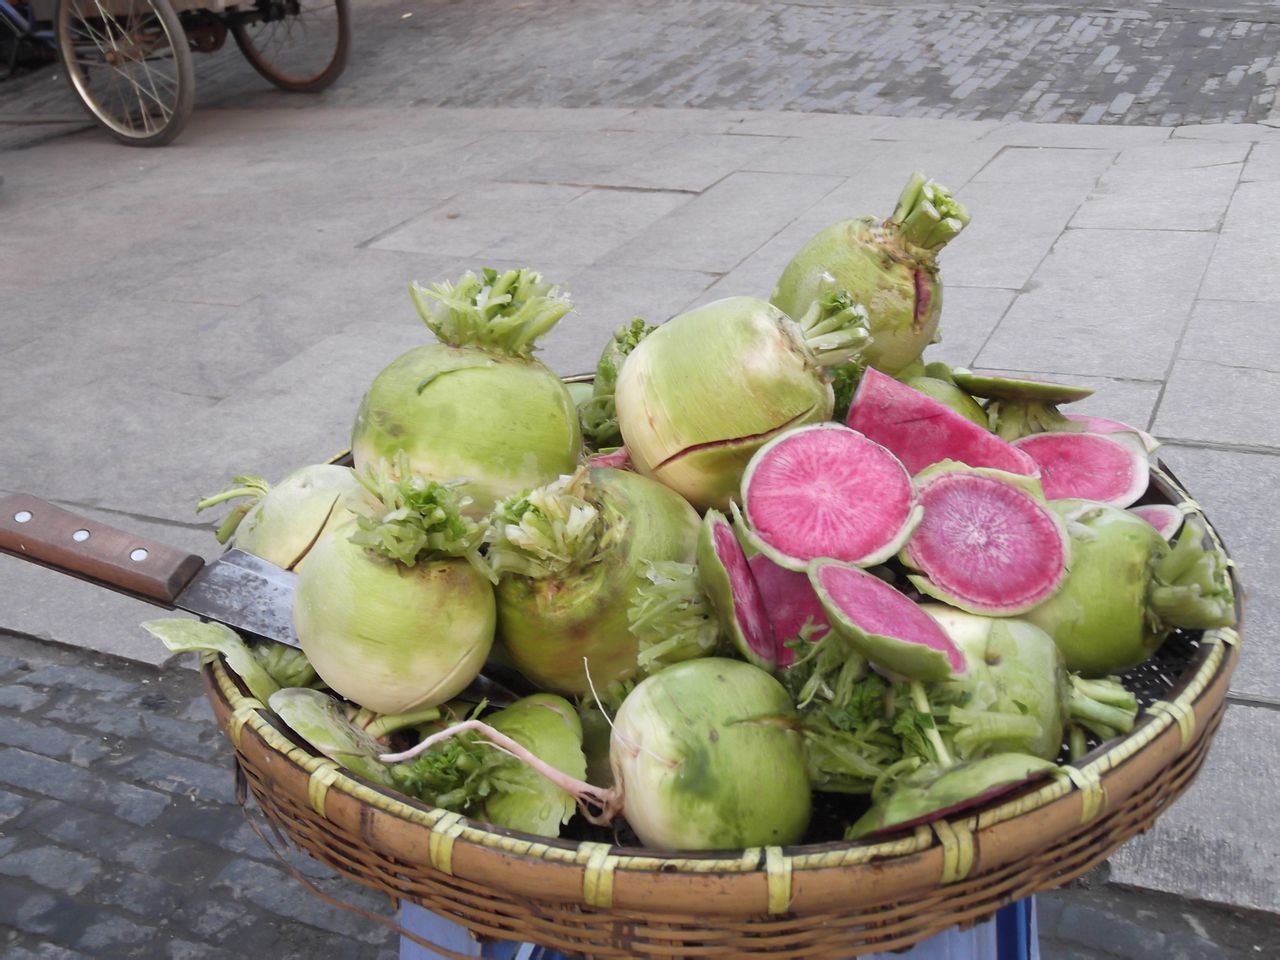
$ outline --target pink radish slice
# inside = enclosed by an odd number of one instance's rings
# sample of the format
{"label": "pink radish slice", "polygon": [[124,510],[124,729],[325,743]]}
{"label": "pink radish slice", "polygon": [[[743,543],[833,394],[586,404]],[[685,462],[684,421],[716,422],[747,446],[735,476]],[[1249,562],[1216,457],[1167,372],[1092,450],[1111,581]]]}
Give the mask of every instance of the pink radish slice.
{"label": "pink radish slice", "polygon": [[697,553],[699,579],[719,617],[723,627],[740,653],[750,662],[771,672],[777,663],[778,647],[764,602],[745,554],[730,525],[723,515],[713,509],[707,511],[699,537]]}
{"label": "pink radish slice", "polygon": [[952,642],[936,621],[908,598],[880,579],[852,566],[820,559],[810,567],[809,577],[833,627],[874,664],[893,673],[919,680],[943,680],[966,670],[966,662],[962,653]]}
{"label": "pink radish slice", "polygon": [[1141,441],[1133,434],[1117,433],[1106,435],[1087,433],[1042,433],[1020,438],[1014,445],[1034,459],[1040,467],[1042,488],[1047,499],[1084,499],[1124,508],[1135,502],[1146,490],[1149,480],[1149,462]]}
{"label": "pink radish slice", "polygon": [[1148,452],[1152,452],[1160,446],[1159,440],[1147,432],[1119,421],[1083,414],[1067,413],[1066,418],[1083,425],[1085,431],[1097,434],[1126,433],[1132,433],[1141,438]]}
{"label": "pink radish slice", "polygon": [[830,627],[826,614],[806,574],[781,567],[763,554],[757,554],[748,561],[778,644],[777,661],[779,667],[791,666],[795,658],[795,650],[785,646],[785,642],[799,636],[806,623],[813,623],[810,639],[815,641],[823,636]]}
{"label": "pink radish slice", "polygon": [[894,453],[913,476],[933,463],[951,459],[976,467],[988,467],[1025,475],[1034,475],[1037,467],[1030,457],[938,401],[872,368],[868,368],[855,392],[846,423]]}
{"label": "pink radish slice", "polygon": [[810,559],[824,557],[864,565],[881,562],[899,550],[918,518],[917,502],[911,479],[901,462],[885,449],[854,430],[835,423],[822,423],[794,429],[764,444],[748,464],[742,482],[745,512],[756,544],[776,562],[790,569],[804,569]]}
{"label": "pink radish slice", "polygon": [[969,612],[990,615],[1013,615],[1033,608],[1056,591],[1065,577],[1069,546],[1062,523],[1044,503],[1023,489],[983,473],[958,470],[936,474],[920,485],[924,518],[905,549],[906,561],[928,576],[910,578],[922,591]]}
{"label": "pink radish slice", "polygon": [[1165,540],[1171,540],[1183,524],[1184,514],[1177,507],[1167,504],[1148,504],[1128,508],[1130,512],[1142,518],[1152,525],[1161,535]]}

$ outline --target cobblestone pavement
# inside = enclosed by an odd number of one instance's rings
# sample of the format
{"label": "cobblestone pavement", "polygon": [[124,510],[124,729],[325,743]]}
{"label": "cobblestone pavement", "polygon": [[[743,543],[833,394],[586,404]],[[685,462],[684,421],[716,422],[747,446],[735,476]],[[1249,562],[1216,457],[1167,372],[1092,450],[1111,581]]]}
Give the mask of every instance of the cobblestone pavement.
{"label": "cobblestone pavement", "polygon": [[[329,104],[396,106],[640,106],[791,110],[919,117],[1151,125],[1262,120],[1278,112],[1275,93],[1280,77],[1280,7],[1260,0],[1193,4],[1140,0],[1119,7],[1107,4],[837,2],[828,0],[756,3],[721,0],[546,0],[493,0],[482,5],[448,0],[365,0],[355,5],[355,43],[348,72],[323,99]],[[58,134],[67,126],[46,121],[71,118],[82,126],[78,105],[52,68],[0,85],[0,146]],[[213,56],[197,55],[197,86],[202,104],[245,104],[247,98],[276,104],[287,98],[268,90],[231,45]],[[24,116],[45,121],[35,128],[5,131],[4,122]]]}
{"label": "cobblestone pavement", "polygon": [[[170,958],[174,960],[235,960],[254,956],[282,960],[389,960],[396,956],[394,934],[368,920],[326,905],[291,878],[247,824],[234,800],[231,751],[214,721],[195,672],[174,665],[164,670],[0,633],[0,952],[7,960],[93,958]],[[1113,886],[1096,876],[1039,900],[1043,960],[1196,960],[1271,957],[1280,938],[1280,920],[1269,915],[1243,913]],[[330,895],[392,917],[389,904],[300,855],[290,861]]]}

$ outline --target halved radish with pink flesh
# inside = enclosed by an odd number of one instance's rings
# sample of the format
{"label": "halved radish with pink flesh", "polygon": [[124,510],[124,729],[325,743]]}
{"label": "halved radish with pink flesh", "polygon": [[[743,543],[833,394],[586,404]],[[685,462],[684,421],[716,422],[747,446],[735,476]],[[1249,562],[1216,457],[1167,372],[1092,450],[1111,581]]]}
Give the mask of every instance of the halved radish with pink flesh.
{"label": "halved radish with pink flesh", "polygon": [[1046,433],[1026,436],[1013,445],[1034,459],[1040,468],[1042,485],[1046,499],[1083,499],[1123,508],[1135,502],[1147,490],[1150,468],[1147,452],[1140,438],[1130,433],[1095,434],[1091,433]]}
{"label": "halved radish with pink flesh", "polygon": [[899,783],[846,831],[845,838],[851,840],[899,830],[945,818],[983,804],[1052,772],[1058,766],[1051,761],[1019,753],[1002,753],[943,769],[932,767],[924,768]]}
{"label": "halved radish with pink flesh", "polygon": [[987,467],[1028,475],[1036,474],[1036,463],[1027,455],[938,401],[870,367],[864,375],[850,406],[846,424],[894,453],[912,475],[937,462],[948,459],[979,467]]}
{"label": "halved radish with pink flesh", "polygon": [[744,510],[749,526],[749,541],[781,566],[802,571],[813,558],[824,557],[865,566],[881,562],[896,553],[919,521],[920,512],[912,481],[902,463],[887,450],[854,430],[832,422],[796,428],[762,446],[748,465],[742,483]]}
{"label": "halved radish with pink flesh", "polygon": [[1184,514],[1178,507],[1168,504],[1147,504],[1128,508],[1130,512],[1135,514],[1148,522],[1167,540],[1171,540],[1181,527],[1184,520]]}
{"label": "halved radish with pink flesh", "polygon": [[992,616],[1011,616],[1031,609],[1051,596],[1065,579],[1070,545],[1063,523],[1031,489],[1036,481],[1014,475],[1002,475],[1000,471],[968,469],[959,464],[940,464],[916,478],[925,516],[901,555],[905,562],[926,575],[909,578],[922,592],[964,610]]}
{"label": "halved radish with pink flesh", "polygon": [[779,566],[761,552],[751,557],[749,564],[779,645],[777,661],[779,667],[789,667],[795,658],[795,651],[784,644],[799,636],[807,623],[811,625],[810,641],[816,641],[826,634],[830,627],[826,613],[806,574]]}
{"label": "halved radish with pink flesh", "polygon": [[853,566],[821,558],[809,566],[809,578],[829,618],[831,626],[874,664],[890,672],[916,680],[943,680],[966,671],[964,655],[952,642],[936,621],[908,598],[880,579]]}
{"label": "halved radish with pink flesh", "polygon": [[1084,414],[1069,413],[1064,416],[1069,420],[1082,424],[1085,431],[1097,434],[1132,433],[1141,438],[1148,453],[1154,452],[1160,445],[1159,441],[1149,433],[1140,429],[1115,420]]}
{"label": "halved radish with pink flesh", "polygon": [[766,608],[745,554],[731,526],[723,514],[711,508],[704,517],[697,548],[698,577],[726,632],[741,655],[754,665],[773,672],[777,662],[777,644]]}

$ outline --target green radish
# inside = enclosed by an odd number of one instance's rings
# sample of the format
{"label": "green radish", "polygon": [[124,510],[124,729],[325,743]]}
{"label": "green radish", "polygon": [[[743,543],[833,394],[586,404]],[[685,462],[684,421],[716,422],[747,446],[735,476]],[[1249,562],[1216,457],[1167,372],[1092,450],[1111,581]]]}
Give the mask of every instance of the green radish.
{"label": "green radish", "polygon": [[350,468],[329,464],[316,464],[295,471],[273,486],[258,476],[236,476],[230,487],[218,494],[203,498],[196,505],[197,513],[233,499],[246,498],[228,513],[215,533],[218,541],[262,558],[286,570],[296,569],[321,534],[352,521],[359,506],[366,499],[363,488]]}
{"label": "green radish", "polygon": [[1093,389],[1049,382],[975,374],[963,368],[953,368],[951,372],[953,382],[969,394],[987,399],[986,411],[990,429],[1004,440],[1012,442],[1031,434],[1054,431],[1071,432],[1083,430],[1083,425],[1068,419],[1057,410],[1058,405],[1085,399],[1094,393]]}
{"label": "green radish", "polygon": [[412,285],[410,293],[423,320],[442,342],[417,347],[397,359],[377,376],[362,399],[353,429],[352,452],[357,471],[404,452],[411,472],[441,482],[461,481],[461,491],[471,498],[467,513],[476,519],[487,514],[498,500],[572,472],[581,454],[582,440],[575,403],[559,377],[532,356],[536,341],[572,308],[568,297],[531,270],[486,271],[479,275],[468,272],[454,284]]}
{"label": "green radish", "polygon": [[626,358],[644,338],[657,329],[637,317],[615,331],[597,363],[595,375],[585,398],[576,401],[585,444],[588,450],[599,451],[620,447],[623,441],[617,418],[615,392],[618,375]]}
{"label": "green radish", "polygon": [[1121,671],[1151,656],[1174,628],[1203,629],[1230,626],[1235,623],[1234,595],[1224,555],[1208,536],[1203,520],[1189,515],[1173,548],[1148,522],[1120,508],[1079,500],[1058,500],[1050,504],[1071,535],[1073,563],[1059,592],[1022,615],[1045,630],[1056,641],[1069,669],[1095,678]]}
{"label": "green radish", "polygon": [[941,185],[916,172],[907,183],[891,216],[884,220],[868,217],[843,221],[820,231],[798,251],[780,276],[769,300],[790,316],[801,316],[832,285],[847,290],[854,301],[866,305],[873,344],[864,352],[868,365],[895,375],[918,360],[925,347],[935,340],[942,307],[942,286],[936,258],[943,246],[957,235],[969,221],[969,214]]}
{"label": "green radish", "polygon": [[361,475],[378,506],[354,523],[321,536],[298,574],[292,618],[301,646],[322,680],[335,692],[378,713],[399,713],[443,703],[461,691],[477,675],[493,643],[497,612],[489,572],[478,552],[482,530],[461,513],[463,502],[456,491],[411,473],[402,458],[394,472],[386,463],[380,472]]}
{"label": "green radish", "polygon": [[710,303],[670,319],[639,342],[621,367],[615,393],[617,416],[623,440],[636,469],[676,490],[698,509],[727,509],[730,500],[738,496],[741,476],[753,454],[770,439],[794,426],[830,420],[835,396],[823,370],[849,360],[867,345],[866,312],[839,290],[825,293],[806,314],[793,319],[767,302],[749,297],[732,297]]}
{"label": "green radish", "polygon": [[[601,690],[636,675],[641,668],[639,640],[630,627],[630,610],[648,581],[649,564],[667,561],[685,564],[693,562],[699,521],[694,509],[674,492],[652,480],[626,471],[600,468],[578,472],[502,502],[491,516],[485,535],[488,560],[498,577],[497,598],[498,631],[504,647],[519,671],[543,689],[583,696],[595,685]],[[668,654],[677,659],[683,654],[672,649]]]}

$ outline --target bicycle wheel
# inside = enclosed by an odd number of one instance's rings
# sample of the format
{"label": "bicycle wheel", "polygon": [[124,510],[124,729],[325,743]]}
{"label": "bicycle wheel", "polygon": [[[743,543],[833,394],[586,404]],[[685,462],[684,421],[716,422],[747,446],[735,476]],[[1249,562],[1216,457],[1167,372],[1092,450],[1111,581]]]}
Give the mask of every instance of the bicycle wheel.
{"label": "bicycle wheel", "polygon": [[91,115],[119,142],[140,146],[157,146],[172,142],[186,123],[193,109],[195,80],[191,53],[183,30],[169,0],[57,0],[54,30],[59,52],[71,87]]}
{"label": "bicycle wheel", "polygon": [[349,51],[351,30],[349,0],[255,0],[254,7],[231,19],[232,32],[242,53],[255,70],[276,86],[291,92],[316,92],[329,86],[344,71]]}

